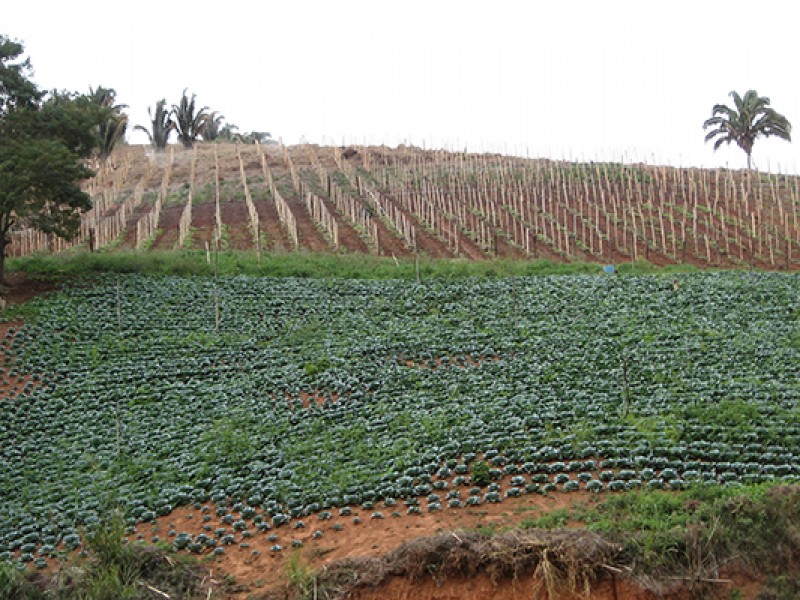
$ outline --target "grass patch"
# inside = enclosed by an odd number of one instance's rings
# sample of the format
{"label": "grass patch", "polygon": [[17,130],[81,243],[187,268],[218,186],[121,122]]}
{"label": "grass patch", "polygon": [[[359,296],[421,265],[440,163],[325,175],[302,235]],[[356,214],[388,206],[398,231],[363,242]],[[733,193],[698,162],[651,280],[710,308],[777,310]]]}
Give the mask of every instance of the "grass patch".
{"label": "grass patch", "polygon": [[148,251],[153,245],[158,237],[160,237],[163,232],[163,230],[159,228],[154,231],[152,235],[148,238],[141,244],[140,251]]}
{"label": "grass patch", "polygon": [[[255,252],[221,251],[219,255],[219,273],[226,275],[243,274],[256,276],[316,278],[333,277],[356,279],[399,279],[412,280],[416,278],[415,262],[412,258],[396,260],[390,258],[353,254],[329,254],[300,252],[275,254],[263,253],[260,260]],[[37,255],[7,260],[7,270],[49,275],[88,275],[99,272],[112,273],[144,273],[178,275],[200,275],[213,273],[203,250],[183,250],[170,251],[85,252],[57,255]],[[488,261],[472,261],[464,259],[424,259],[420,261],[420,278],[455,279],[473,277],[497,278],[519,276],[552,275],[602,274],[601,265],[592,263],[558,263],[545,260],[526,261],[501,259]],[[638,268],[636,274],[663,272],[651,265]]]}
{"label": "grass patch", "polygon": [[685,578],[697,587],[689,590],[693,598],[706,598],[709,590],[702,580],[713,579],[721,566],[734,561],[756,573],[778,578],[795,572],[800,562],[800,486],[760,484],[756,485],[731,487],[698,485],[682,492],[645,490],[610,496],[589,507],[576,511],[573,516],[584,521],[588,529],[622,545],[626,562],[640,575]]}
{"label": "grass patch", "polygon": [[64,600],[110,600],[163,597],[194,599],[210,597],[207,571],[201,568],[195,558],[185,555],[178,555],[157,547],[126,543],[124,535],[126,530],[121,512],[111,511],[106,521],[96,529],[85,536],[88,558],[66,558],[54,575],[36,571],[19,570],[16,566],[0,562],[0,597],[18,600],[35,600],[47,598],[58,598]]}
{"label": "grass patch", "polygon": [[523,520],[520,524],[520,529],[551,529],[562,528],[566,526],[570,519],[570,512],[565,509],[559,509],[547,513],[539,517],[530,517]]}
{"label": "grass patch", "polygon": [[[410,541],[383,557],[359,561],[347,560],[333,562],[316,575],[320,587],[334,582],[347,592],[362,586],[377,586],[389,576],[402,576],[416,582],[430,576],[440,583],[450,577],[463,578],[485,573],[494,581],[517,578],[523,574],[534,574],[535,585],[550,594],[583,590],[600,576],[622,570],[629,573],[657,595],[687,597],[694,600],[722,597],[717,581],[724,565],[738,565],[766,583],[756,600],[787,600],[799,597],[800,582],[800,485],[762,485],[734,487],[700,486],[680,492],[650,490],[600,496],[594,503],[570,511],[558,510],[537,519],[526,520],[519,531],[496,531],[492,526],[473,531],[446,533]],[[588,530],[562,529],[563,525],[571,519],[585,520]],[[735,588],[729,597],[742,597]]]}
{"label": "grass patch", "polygon": [[316,579],[316,573],[312,567],[308,564],[302,556],[300,549],[295,549],[287,560],[286,569],[286,574],[290,588],[296,597],[301,598],[309,598],[313,597]]}

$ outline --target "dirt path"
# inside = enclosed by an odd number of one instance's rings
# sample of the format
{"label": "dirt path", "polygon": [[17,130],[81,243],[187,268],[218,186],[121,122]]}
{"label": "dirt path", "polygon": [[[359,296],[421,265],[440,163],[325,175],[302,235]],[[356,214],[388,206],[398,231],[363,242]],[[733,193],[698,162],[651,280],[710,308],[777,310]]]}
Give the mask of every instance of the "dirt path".
{"label": "dirt path", "polygon": [[142,217],[153,209],[153,204],[149,203],[143,203],[138,206],[127,218],[126,230],[124,236],[121,247],[125,249],[131,249],[135,248],[137,240],[136,238],[137,230],[136,224]]}
{"label": "dirt path", "polygon": [[377,226],[379,255],[389,257],[393,257],[397,258],[409,255],[409,251],[402,239],[397,236],[390,228],[378,218],[374,218],[373,221]]}
{"label": "dirt path", "polygon": [[266,234],[267,242],[267,249],[271,252],[285,252],[294,249],[292,244],[288,239],[281,225],[278,213],[274,203],[269,200],[263,199],[259,200],[254,196],[254,203],[259,216],[259,221],[260,229]]}
{"label": "dirt path", "polygon": [[333,202],[326,198],[321,198],[329,212],[336,220],[338,231],[339,249],[343,251],[354,253],[369,254],[371,251],[364,240],[360,236],[358,232],[354,227],[351,222],[337,212]]}
{"label": "dirt path", "polygon": [[285,199],[295,218],[297,226],[298,236],[301,248],[314,252],[331,252],[333,249],[318,228],[312,219],[303,203],[294,197]]}
{"label": "dirt path", "polygon": [[155,239],[151,249],[166,250],[174,249],[177,243],[179,222],[184,206],[171,206],[163,208],[160,217],[158,228],[160,232]]}
{"label": "dirt path", "polygon": [[205,249],[207,243],[210,247],[212,243],[214,232],[215,206],[213,202],[207,202],[200,204],[195,204],[192,209],[192,221],[191,225],[193,229],[192,236],[192,247],[196,249]]}
{"label": "dirt path", "polygon": [[[449,250],[446,243],[441,240],[429,231],[424,223],[414,214],[400,207],[399,203],[395,203],[397,207],[414,225],[417,244],[420,254],[424,255],[431,258],[450,258],[454,257],[453,252]],[[391,195],[386,195],[393,202]]]}
{"label": "dirt path", "polygon": [[247,250],[251,251],[255,250],[252,228],[250,223],[246,205],[243,200],[228,200],[221,203],[221,208],[223,224],[227,233],[227,249],[236,250]]}

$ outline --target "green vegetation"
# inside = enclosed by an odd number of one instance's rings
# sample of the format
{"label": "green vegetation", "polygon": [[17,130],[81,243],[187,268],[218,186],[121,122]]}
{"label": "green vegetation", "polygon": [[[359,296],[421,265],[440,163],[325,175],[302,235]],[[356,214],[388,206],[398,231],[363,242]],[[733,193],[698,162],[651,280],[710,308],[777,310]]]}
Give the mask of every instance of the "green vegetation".
{"label": "green vegetation", "polygon": [[209,585],[205,572],[194,557],[181,555],[156,547],[130,543],[125,540],[125,525],[121,515],[112,509],[106,519],[85,536],[86,548],[80,556],[60,557],[60,569],[55,574],[45,575],[38,571],[25,571],[7,563],[0,563],[0,597],[15,600],[36,600],[48,598],[58,598],[62,600],[115,600],[164,597],[193,599],[206,598]]}
{"label": "green vegetation", "polygon": [[289,586],[293,594],[293,598],[302,599],[307,599],[315,598],[314,592],[314,588],[316,580],[316,573],[312,567],[303,559],[300,548],[294,549],[287,562],[286,569],[286,574]]}
{"label": "green vegetation", "polygon": [[731,108],[726,105],[718,104],[713,107],[713,116],[705,121],[703,127],[712,130],[705,136],[706,142],[715,138],[714,151],[724,144],[736,143],[746,153],[748,169],[751,169],[751,158],[754,142],[760,137],[770,137],[774,136],[791,142],[791,125],[787,118],[770,107],[770,98],[759,96],[755,90],[748,90],[742,98],[735,90],[730,92],[735,107]]}
{"label": "green vegetation", "polygon": [[111,154],[117,143],[124,140],[129,118],[123,111],[128,105],[116,104],[116,93],[115,89],[99,86],[95,89],[90,88],[89,96],[100,108],[106,109],[107,117],[100,122],[97,128],[99,158],[107,159]]}
{"label": "green vegetation", "polygon": [[[701,600],[745,597],[728,577],[748,574],[764,587],[746,596],[758,600],[795,600],[800,589],[798,562],[800,555],[800,487],[756,485],[734,489],[717,486],[696,486],[684,492],[642,491],[599,498],[587,508],[572,511],[558,510],[537,519],[524,521],[521,529],[497,531],[492,526],[474,530],[451,532],[409,540],[388,555],[374,559],[334,561],[304,581],[312,580],[320,590],[334,590],[336,595],[319,597],[347,597],[358,581],[368,580],[373,587],[391,577],[401,576],[413,582],[432,577],[437,584],[446,586],[449,579],[464,580],[481,572],[501,584],[509,579],[525,581],[534,591],[532,597],[565,597],[589,597],[592,583],[608,575],[637,581],[655,597],[671,597]],[[570,520],[586,519],[588,528],[563,528]]]}
{"label": "green vegetation", "polygon": [[520,523],[520,528],[525,529],[537,528],[546,529],[553,529],[566,527],[569,521],[569,512],[565,509],[554,510],[536,518],[526,518]]}
{"label": "green vegetation", "polygon": [[[637,490],[624,494],[602,497],[587,507],[563,515],[563,523],[572,518],[584,522],[587,529],[600,533],[607,539],[619,543],[622,548],[621,562],[633,566],[635,574],[657,577],[679,576],[700,587],[691,591],[699,598],[708,597],[714,575],[725,564],[734,563],[769,579],[767,589],[758,598],[788,598],[794,596],[782,596],[780,590],[799,586],[800,582],[796,577],[800,547],[800,487],[760,484],[737,487],[695,485],[684,491]],[[778,596],[771,596],[769,589],[777,590]],[[552,526],[548,523],[543,525],[534,522],[534,526]]]}
{"label": "green vegetation", "polygon": [[482,487],[488,485],[490,481],[489,465],[484,461],[476,461],[471,468],[471,482],[478,487]]}
{"label": "green vegetation", "polygon": [[154,114],[148,106],[148,114],[151,120],[149,129],[141,125],[137,125],[133,128],[143,132],[147,135],[150,142],[156,149],[162,150],[167,146],[171,132],[176,129],[176,125],[171,116],[171,112],[166,109],[166,99],[161,99],[156,104]]}
{"label": "green vegetation", "polygon": [[201,137],[212,115],[208,111],[208,107],[196,108],[195,101],[196,95],[192,94],[191,98],[187,95],[187,91],[185,88],[178,105],[173,105],[172,114],[175,120],[175,128],[179,140],[185,148],[191,148],[197,139]]}
{"label": "green vegetation", "polygon": [[[12,394],[0,407],[0,490],[15,490],[0,503],[0,560],[36,561],[41,544],[59,543],[100,518],[106,497],[116,496],[130,526],[193,502],[251,505],[272,527],[323,509],[415,499],[408,511],[476,506],[526,494],[587,490],[600,495],[623,490],[686,489],[698,483],[711,489],[800,479],[800,393],[795,366],[800,358],[794,342],[800,313],[800,276],[769,273],[697,273],[682,275],[678,290],[664,276],[573,276],[365,281],[324,278],[180,277],[144,275],[96,276],[92,286],[77,286],[27,305],[28,323],[0,340],[7,362],[3,375]],[[200,552],[210,551],[204,540],[182,540]],[[486,480],[473,480],[484,462]]]}
{"label": "green vegetation", "polygon": [[12,228],[26,227],[70,239],[79,231],[80,213],[91,208],[91,199],[80,187],[81,182],[94,174],[82,160],[92,155],[98,143],[98,129],[114,116],[115,108],[98,104],[91,98],[66,92],[43,93],[30,79],[32,70],[29,60],[21,60],[24,46],[0,34],[0,285],[4,280],[6,247],[10,240],[9,234]]}
{"label": "green vegetation", "polygon": [[[263,254],[260,258],[253,252],[224,251],[219,253],[219,273],[223,275],[244,275],[278,277],[370,279],[401,279],[410,280],[416,278],[415,263],[411,258],[394,260],[390,258],[353,254],[291,253]],[[98,273],[138,273],[184,275],[209,275],[213,271],[203,250],[174,251],[69,253],[60,255],[38,255],[8,260],[8,269],[46,276],[91,276]],[[593,263],[562,263],[545,260],[504,260],[471,261],[466,259],[433,259],[421,258],[420,263],[420,274],[423,279],[454,279],[472,277],[485,277],[494,278],[543,275],[601,274],[601,266]],[[617,272],[624,275],[655,273],[671,274],[697,272],[695,268],[688,266],[658,268],[643,261],[618,266]]]}

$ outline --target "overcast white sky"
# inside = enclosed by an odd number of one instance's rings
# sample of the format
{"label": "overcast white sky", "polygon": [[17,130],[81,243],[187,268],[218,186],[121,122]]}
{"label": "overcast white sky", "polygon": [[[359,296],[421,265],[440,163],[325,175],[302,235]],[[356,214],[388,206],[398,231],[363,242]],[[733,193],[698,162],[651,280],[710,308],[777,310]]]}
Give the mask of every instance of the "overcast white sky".
{"label": "overcast white sky", "polygon": [[[716,102],[729,102],[728,92],[755,89],[800,128],[800,39],[795,1],[663,0],[484,1],[410,0],[389,3],[378,0],[180,1],[29,0],[3,3],[0,32],[23,42],[41,87],[85,91],[97,84],[115,88],[135,124],[147,124],[147,108],[163,97],[176,104],[184,87],[197,94],[197,102],[222,113],[242,130],[268,131],[286,143],[405,143],[453,149],[488,150],[552,158],[641,160],[686,165],[743,167],[744,155],[736,146],[713,153],[701,127]],[[762,140],[755,145],[754,160],[758,168],[799,172],[798,142]],[[146,141],[138,134],[128,136],[133,144]]]}

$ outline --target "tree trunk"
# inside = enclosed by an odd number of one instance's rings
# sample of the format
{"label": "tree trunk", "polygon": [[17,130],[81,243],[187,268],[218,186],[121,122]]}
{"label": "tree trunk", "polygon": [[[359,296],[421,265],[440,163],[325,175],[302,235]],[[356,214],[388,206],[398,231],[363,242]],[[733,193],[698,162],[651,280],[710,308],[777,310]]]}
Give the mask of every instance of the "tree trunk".
{"label": "tree trunk", "polygon": [[751,171],[752,170],[751,161],[751,152],[747,152],[747,167],[748,171]]}
{"label": "tree trunk", "polygon": [[5,257],[8,240],[6,233],[2,232],[0,235],[0,287],[4,287],[7,283],[5,277]]}

